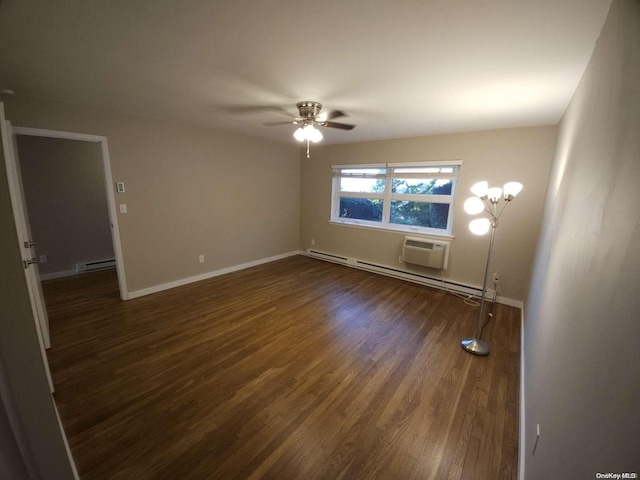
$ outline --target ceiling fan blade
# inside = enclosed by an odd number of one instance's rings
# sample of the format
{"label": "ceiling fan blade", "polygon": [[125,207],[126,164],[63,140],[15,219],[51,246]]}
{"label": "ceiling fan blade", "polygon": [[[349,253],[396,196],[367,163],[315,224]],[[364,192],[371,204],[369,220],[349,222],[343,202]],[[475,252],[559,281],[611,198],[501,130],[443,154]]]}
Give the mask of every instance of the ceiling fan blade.
{"label": "ceiling fan blade", "polygon": [[330,111],[329,111],[326,117],[326,120],[330,120],[341,117],[346,116],[348,115],[342,111],[338,110],[332,110]]}
{"label": "ceiling fan blade", "polygon": [[274,105],[223,105],[218,107],[218,108],[224,112],[234,114],[250,114],[273,113],[283,114],[289,117],[294,116],[285,107]]}
{"label": "ceiling fan blade", "polygon": [[324,126],[332,128],[336,128],[346,130],[351,130],[355,128],[355,125],[341,123],[328,121],[321,124]]}
{"label": "ceiling fan blade", "polygon": [[332,110],[325,112],[320,112],[317,116],[316,114],[315,120],[318,122],[325,122],[332,119],[337,118],[348,115],[342,111],[336,110]]}
{"label": "ceiling fan blade", "polygon": [[281,121],[277,122],[266,122],[262,123],[262,125],[267,126],[274,126],[289,125],[296,124],[296,122],[294,121]]}

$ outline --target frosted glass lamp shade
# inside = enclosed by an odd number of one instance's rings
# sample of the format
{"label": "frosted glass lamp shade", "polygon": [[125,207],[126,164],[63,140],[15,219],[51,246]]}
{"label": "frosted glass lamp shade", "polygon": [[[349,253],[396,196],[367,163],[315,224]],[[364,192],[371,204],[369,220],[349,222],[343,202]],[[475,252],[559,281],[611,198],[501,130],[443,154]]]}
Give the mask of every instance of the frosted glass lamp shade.
{"label": "frosted glass lamp shade", "polygon": [[487,218],[480,218],[472,220],[469,224],[469,228],[472,233],[476,235],[483,235],[487,233],[491,227],[491,221]]}
{"label": "frosted glass lamp shade", "polygon": [[464,205],[464,209],[467,214],[474,215],[480,213],[484,210],[484,202],[480,198],[476,197],[470,197],[465,201]]}
{"label": "frosted glass lamp shade", "polygon": [[471,192],[476,196],[481,198],[485,196],[487,194],[488,186],[488,182],[486,181],[482,181],[474,184],[471,188]]}
{"label": "frosted glass lamp shade", "polygon": [[305,128],[308,130],[308,139],[313,142],[316,143],[322,140],[323,136],[319,129],[316,128],[311,125],[310,125]]}
{"label": "frosted glass lamp shade", "polygon": [[498,187],[495,187],[488,189],[486,194],[491,202],[493,203],[497,203],[500,199],[502,195],[502,189]]}
{"label": "frosted glass lamp shade", "polygon": [[508,182],[503,186],[504,194],[504,200],[508,201],[512,200],[523,188],[522,184],[518,182]]}
{"label": "frosted glass lamp shade", "polygon": [[319,129],[316,128],[312,125],[305,125],[307,126],[299,127],[294,133],[295,139],[301,142],[308,140],[314,143],[316,143],[322,140],[323,136]]}
{"label": "frosted glass lamp shade", "polygon": [[305,135],[302,127],[299,127],[294,133],[294,137],[296,140],[301,142],[305,140]]}

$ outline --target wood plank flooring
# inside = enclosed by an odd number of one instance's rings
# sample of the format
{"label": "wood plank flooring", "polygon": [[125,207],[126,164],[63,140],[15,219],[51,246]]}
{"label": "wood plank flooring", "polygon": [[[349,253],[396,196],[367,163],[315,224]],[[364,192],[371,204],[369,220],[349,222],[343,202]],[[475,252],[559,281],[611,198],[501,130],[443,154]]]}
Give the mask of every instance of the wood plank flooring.
{"label": "wood plank flooring", "polygon": [[81,479],[404,479],[513,479],[517,478],[520,310],[498,304],[483,336],[493,348],[489,357],[477,357],[462,351],[458,342],[474,332],[478,309],[445,292],[301,256],[297,256],[126,302],[119,301],[115,272],[107,271],[47,282],[43,286],[50,317],[52,347],[48,353],[56,391],[54,395]]}

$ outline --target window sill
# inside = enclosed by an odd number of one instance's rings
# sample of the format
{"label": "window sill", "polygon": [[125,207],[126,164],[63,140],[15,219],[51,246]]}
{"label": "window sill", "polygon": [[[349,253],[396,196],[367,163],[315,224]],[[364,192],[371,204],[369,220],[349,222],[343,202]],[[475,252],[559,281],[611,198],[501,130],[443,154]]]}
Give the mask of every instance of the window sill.
{"label": "window sill", "polygon": [[413,230],[409,228],[404,229],[400,228],[391,228],[374,226],[363,224],[356,224],[348,222],[344,222],[329,220],[330,224],[341,226],[357,228],[369,230],[389,232],[397,233],[405,235],[419,235],[429,237],[434,237],[450,239],[454,239],[456,237],[451,234],[445,233],[425,232]]}

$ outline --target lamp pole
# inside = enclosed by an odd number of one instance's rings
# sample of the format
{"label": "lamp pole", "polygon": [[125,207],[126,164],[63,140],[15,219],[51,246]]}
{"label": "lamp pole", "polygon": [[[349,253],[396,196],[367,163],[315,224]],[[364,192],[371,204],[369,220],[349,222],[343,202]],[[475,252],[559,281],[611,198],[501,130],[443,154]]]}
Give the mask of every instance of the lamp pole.
{"label": "lamp pole", "polygon": [[496,227],[497,227],[497,218],[492,215],[491,224],[491,232],[487,260],[485,270],[480,308],[475,334],[474,338],[468,338],[461,341],[462,348],[475,355],[484,356],[488,355],[490,351],[489,345],[481,340],[482,330],[482,325],[486,295],[486,287],[489,274],[489,270],[493,247]]}

